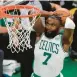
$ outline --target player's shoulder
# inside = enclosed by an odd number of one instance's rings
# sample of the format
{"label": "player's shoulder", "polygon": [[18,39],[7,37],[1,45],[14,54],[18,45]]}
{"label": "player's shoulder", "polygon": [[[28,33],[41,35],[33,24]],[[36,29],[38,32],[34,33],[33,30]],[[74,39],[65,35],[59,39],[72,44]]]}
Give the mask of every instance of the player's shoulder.
{"label": "player's shoulder", "polygon": [[62,38],[62,34],[59,34],[55,36],[54,39],[57,40],[58,40]]}

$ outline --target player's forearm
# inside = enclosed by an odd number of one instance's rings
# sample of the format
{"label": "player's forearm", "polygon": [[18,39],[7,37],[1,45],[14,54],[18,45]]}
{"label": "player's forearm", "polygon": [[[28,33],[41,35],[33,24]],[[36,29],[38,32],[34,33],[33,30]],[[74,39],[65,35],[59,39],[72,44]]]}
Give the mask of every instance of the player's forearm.
{"label": "player's forearm", "polygon": [[34,27],[33,25],[33,28],[37,33],[42,33],[44,31],[44,27],[40,18],[38,20],[37,18],[37,22],[36,20]]}
{"label": "player's forearm", "polygon": [[53,15],[53,12],[52,11],[48,12],[50,11],[41,10],[41,16],[48,17],[49,15]]}
{"label": "player's forearm", "polygon": [[8,31],[6,27],[4,27],[0,26],[0,33],[8,33]]}
{"label": "player's forearm", "polygon": [[71,44],[73,40],[74,29],[66,29],[65,27],[63,37],[63,44],[71,45]]}

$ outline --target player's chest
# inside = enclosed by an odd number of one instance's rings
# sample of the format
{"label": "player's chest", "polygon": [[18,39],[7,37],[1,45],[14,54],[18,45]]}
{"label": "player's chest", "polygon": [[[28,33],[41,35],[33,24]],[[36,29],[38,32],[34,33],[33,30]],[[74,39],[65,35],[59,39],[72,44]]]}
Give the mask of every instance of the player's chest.
{"label": "player's chest", "polygon": [[45,52],[51,53],[52,55],[52,53],[57,54],[59,53],[60,47],[60,43],[58,41],[54,40],[42,39],[41,39],[37,45],[36,43],[35,50],[37,54],[41,54]]}

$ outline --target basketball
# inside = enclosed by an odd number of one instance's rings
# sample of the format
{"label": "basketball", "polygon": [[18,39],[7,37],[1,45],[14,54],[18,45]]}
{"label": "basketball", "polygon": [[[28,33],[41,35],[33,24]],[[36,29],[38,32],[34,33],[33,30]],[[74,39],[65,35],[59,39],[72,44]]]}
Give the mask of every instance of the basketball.
{"label": "basketball", "polygon": [[72,17],[69,10],[68,10],[64,8],[60,8],[58,9],[53,13],[60,16],[63,24],[64,24],[67,17],[71,17],[70,18]]}

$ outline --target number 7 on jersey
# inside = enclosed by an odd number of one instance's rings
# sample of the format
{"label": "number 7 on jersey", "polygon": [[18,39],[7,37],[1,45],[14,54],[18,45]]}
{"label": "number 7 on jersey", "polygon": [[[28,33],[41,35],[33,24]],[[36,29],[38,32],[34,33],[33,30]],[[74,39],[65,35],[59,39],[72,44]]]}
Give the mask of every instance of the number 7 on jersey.
{"label": "number 7 on jersey", "polygon": [[45,65],[47,65],[48,62],[51,57],[51,54],[46,52],[44,52],[43,56],[47,56],[47,57],[43,63]]}

